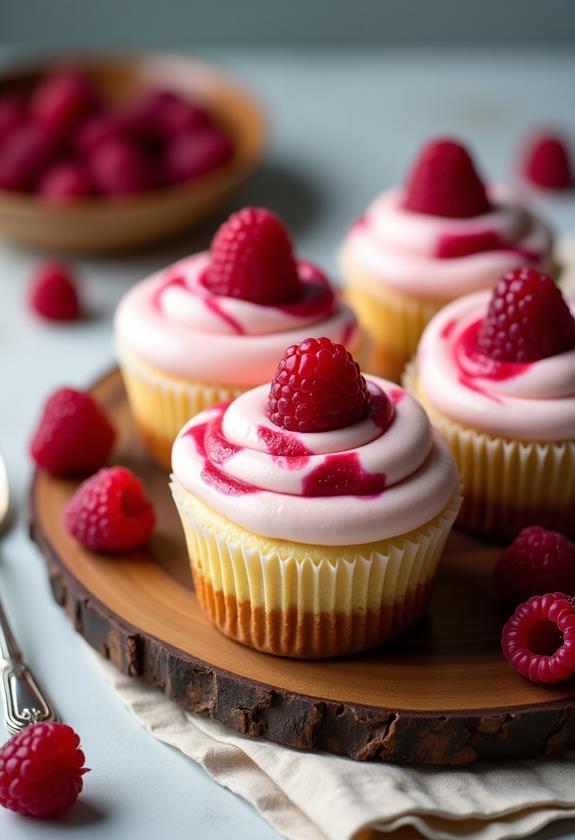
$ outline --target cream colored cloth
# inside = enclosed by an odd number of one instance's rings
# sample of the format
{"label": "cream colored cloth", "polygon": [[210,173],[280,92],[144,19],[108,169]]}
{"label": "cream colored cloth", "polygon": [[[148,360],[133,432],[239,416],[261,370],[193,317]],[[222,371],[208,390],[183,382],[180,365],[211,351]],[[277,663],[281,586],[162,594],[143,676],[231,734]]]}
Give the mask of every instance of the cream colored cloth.
{"label": "cream colored cloth", "polygon": [[405,768],[377,763],[362,763],[324,754],[303,753],[234,734],[218,724],[187,713],[166,698],[159,690],[116,671],[111,665],[98,657],[98,662],[126,706],[152,735],[176,748],[200,764],[214,780],[250,802],[281,835],[292,840],[369,840],[380,833],[395,831],[394,840],[412,840],[419,833],[433,840],[492,840],[530,835],[552,821],[575,816],[575,753],[555,758],[468,769]]}

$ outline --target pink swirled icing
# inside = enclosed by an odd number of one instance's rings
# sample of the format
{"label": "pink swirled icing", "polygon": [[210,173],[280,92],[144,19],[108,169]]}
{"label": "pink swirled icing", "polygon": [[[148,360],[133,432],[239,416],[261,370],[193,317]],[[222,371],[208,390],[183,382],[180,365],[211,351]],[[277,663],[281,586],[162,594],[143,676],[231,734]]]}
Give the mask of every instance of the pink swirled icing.
{"label": "pink swirled icing", "polygon": [[391,382],[366,376],[372,396],[372,409],[368,419],[344,429],[321,433],[292,433],[275,426],[265,414],[269,385],[252,389],[231,402],[200,413],[185,426],[174,443],[172,461],[174,476],[189,492],[232,521],[259,535],[318,545],[340,545],[359,544],[392,537],[421,526],[442,511],[456,490],[458,481],[453,459],[445,444],[435,437],[425,412],[416,400]]}
{"label": "pink swirled icing", "polygon": [[[435,316],[425,330],[418,350],[417,361],[418,386],[425,400],[446,416],[470,428],[513,439],[551,441],[575,440],[575,349],[534,362],[520,364],[496,362],[476,353],[476,335],[489,304],[490,292],[482,292],[470,295],[449,304]],[[570,308],[575,317],[575,302]]]}
{"label": "pink swirled icing", "polygon": [[548,227],[497,185],[488,189],[493,209],[489,212],[472,218],[456,219],[438,217],[411,212],[402,206],[403,194],[401,189],[390,190],[377,198],[347,235],[343,251],[344,261],[352,261],[365,270],[353,279],[366,285],[366,291],[376,295],[380,281],[401,292],[431,299],[450,300],[461,295],[492,287],[498,278],[515,267],[530,264],[544,271],[550,269],[552,239]]}
{"label": "pink swirled icing", "polygon": [[209,253],[200,253],[187,258],[133,287],[123,298],[116,313],[115,324],[119,351],[133,352],[144,361],[172,374],[201,381],[226,383],[230,385],[249,386],[271,379],[286,348],[313,334],[324,335],[353,349],[359,337],[356,319],[349,307],[337,299],[327,279],[317,267],[305,261],[297,262],[303,291],[301,299],[292,304],[281,306],[266,306],[235,298],[215,295],[208,290],[202,279],[209,262]]}

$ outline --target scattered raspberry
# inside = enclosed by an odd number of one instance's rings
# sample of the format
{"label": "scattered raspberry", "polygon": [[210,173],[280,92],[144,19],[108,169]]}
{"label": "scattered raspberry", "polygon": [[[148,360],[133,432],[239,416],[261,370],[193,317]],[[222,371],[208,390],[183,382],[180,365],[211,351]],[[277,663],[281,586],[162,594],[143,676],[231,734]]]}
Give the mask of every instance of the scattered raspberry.
{"label": "scattered raspberry", "polygon": [[556,591],[564,592],[571,596],[575,596],[575,544],[569,541],[564,535],[535,525],[524,529],[502,554],[494,570],[494,583],[498,596],[507,603],[516,605],[533,595]]}
{"label": "scattered raspberry", "polygon": [[517,607],[514,614],[505,625],[502,636],[502,649],[507,660],[518,673],[534,682],[550,683],[559,682],[569,678],[575,674],[575,614],[571,598],[557,592],[552,594],[536,595]]}
{"label": "scattered raspberry", "polygon": [[115,437],[114,429],[103,412],[89,394],[69,388],[63,388],[54,392],[46,401],[40,421],[30,443],[30,453],[37,465],[56,476],[65,477],[88,474],[100,468],[106,461],[111,451]]}
{"label": "scattered raspberry", "polygon": [[428,143],[421,152],[408,178],[403,206],[410,211],[429,215],[453,218],[467,218],[484,214],[490,210],[490,204],[485,187],[478,174],[469,153],[464,146],[450,139],[440,139]]}
{"label": "scattered raspberry", "polygon": [[26,108],[23,101],[19,97],[7,95],[0,97],[0,144],[16,128],[24,122],[26,118]]}
{"label": "scattered raspberry", "polygon": [[90,771],[84,766],[85,757],[80,747],[80,739],[71,727],[62,723],[40,723],[27,726],[23,731],[9,739],[0,749],[0,805],[24,815],[45,818],[60,814],[74,804],[83,788],[83,775]]}
{"label": "scattered raspberry", "polygon": [[57,321],[68,321],[77,319],[80,315],[80,304],[78,294],[74,280],[68,268],[61,263],[49,261],[41,264],[35,273],[32,282],[29,297],[29,304],[35,313],[48,320]]}
{"label": "scattered raspberry", "polygon": [[61,134],[66,132],[95,107],[97,101],[95,93],[90,81],[85,74],[73,71],[64,71],[54,73],[46,77],[39,85],[34,93],[31,103],[32,112],[37,116],[40,121]]}
{"label": "scattered raspberry", "polygon": [[231,158],[233,153],[233,147],[227,134],[215,127],[210,127],[199,130],[189,129],[177,134],[169,141],[166,149],[164,166],[167,181],[172,183],[183,182],[195,179],[220,166]]}
{"label": "scattered raspberry", "polygon": [[575,348],[575,321],[559,289],[550,277],[532,268],[521,268],[511,271],[499,280],[493,291],[488,310],[479,331],[477,349],[485,355],[498,361],[524,363],[546,358]]}
{"label": "scattered raspberry", "polygon": [[246,207],[231,216],[217,231],[211,244],[211,263],[204,277],[204,283],[214,294],[235,297],[261,304],[286,304],[296,301],[301,295],[301,286],[291,241],[285,228],[276,215],[263,208]]}
{"label": "scattered raspberry", "polygon": [[293,432],[321,432],[346,427],[366,418],[370,409],[371,397],[358,365],[343,345],[334,343],[327,337],[317,339],[310,338],[288,348],[278,366],[268,397],[267,415],[274,424]]}
{"label": "scattered raspberry", "polygon": [[536,186],[551,190],[562,190],[573,187],[575,180],[570,160],[570,155],[567,145],[562,137],[547,133],[534,136],[529,143],[523,161],[523,172],[527,180]]}
{"label": "scattered raspberry", "polygon": [[67,505],[64,512],[64,525],[67,531],[83,545],[91,550],[110,553],[131,551],[143,545],[152,534],[156,522],[153,507],[145,497],[142,482],[128,469],[124,467],[103,468],[93,476],[81,484]]}
{"label": "scattered raspberry", "polygon": [[117,196],[131,194],[148,189],[153,186],[150,173],[150,163],[145,155],[135,143],[128,139],[119,137],[109,139],[96,145],[88,157],[88,169],[91,177],[97,189],[108,196]]}
{"label": "scattered raspberry", "polygon": [[37,188],[37,192],[52,203],[65,204],[90,195],[92,191],[90,179],[83,165],[75,161],[62,161],[51,166],[41,178]]}
{"label": "scattered raspberry", "polygon": [[3,145],[0,157],[0,189],[21,191],[29,189],[44,169],[53,159],[58,150],[58,139],[41,125],[33,121],[26,121],[10,132]]}

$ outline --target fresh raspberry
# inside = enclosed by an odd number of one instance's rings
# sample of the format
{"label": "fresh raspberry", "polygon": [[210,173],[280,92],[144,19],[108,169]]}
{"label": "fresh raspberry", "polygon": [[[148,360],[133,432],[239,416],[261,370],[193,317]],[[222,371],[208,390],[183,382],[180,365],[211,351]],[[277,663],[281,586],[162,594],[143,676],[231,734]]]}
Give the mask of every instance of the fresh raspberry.
{"label": "fresh raspberry", "polygon": [[72,144],[74,151],[82,157],[86,157],[101,143],[107,140],[126,136],[126,121],[123,114],[114,111],[106,110],[94,114],[87,117],[80,122],[73,133]]}
{"label": "fresh raspberry", "polygon": [[528,143],[523,160],[523,172],[527,180],[536,186],[551,190],[562,190],[573,187],[575,180],[570,160],[570,153],[565,141],[561,136],[546,133],[534,136]]}
{"label": "fresh raspberry", "polygon": [[9,95],[5,95],[0,98],[0,144],[16,128],[24,122],[26,118],[26,108],[23,101],[18,97]]}
{"label": "fresh raspberry", "polygon": [[89,394],[69,388],[63,388],[54,392],[46,401],[40,421],[30,443],[30,453],[37,465],[54,475],[64,477],[88,474],[100,468],[105,462],[111,451],[115,437],[114,429],[101,409]]}
{"label": "fresh raspberry", "polygon": [[83,165],[75,161],[62,161],[49,167],[40,180],[36,191],[45,199],[52,203],[65,204],[90,195],[92,191],[90,179]]}
{"label": "fresh raspberry", "polygon": [[0,157],[0,189],[21,191],[30,188],[44,169],[54,158],[58,151],[58,138],[38,123],[28,120],[14,128],[8,135],[2,147],[2,153]]}
{"label": "fresh raspberry", "polygon": [[306,432],[322,432],[346,427],[366,418],[370,410],[371,398],[366,382],[357,363],[343,345],[334,343],[328,338],[323,337],[318,339],[310,338],[288,348],[279,364],[268,395],[267,415],[274,424],[289,431]]}
{"label": "fresh raspberry", "polygon": [[200,130],[188,129],[175,135],[168,143],[165,152],[165,160],[164,167],[166,180],[170,183],[184,182],[197,178],[222,165],[232,157],[233,147],[230,139],[227,134],[217,127],[207,127]]}
{"label": "fresh raspberry", "polygon": [[550,277],[532,268],[514,269],[499,280],[493,291],[487,313],[481,325],[478,335],[477,349],[482,354],[497,361],[520,363],[530,362],[556,355],[575,348],[575,320],[557,285]]}
{"label": "fresh raspberry", "polygon": [[90,771],[84,766],[85,757],[80,747],[80,738],[71,727],[62,723],[38,723],[30,725],[7,741],[0,749],[0,805],[24,815],[45,818],[60,814],[74,804],[83,788],[83,775]]}
{"label": "fresh raspberry", "polygon": [[102,469],[80,485],[64,510],[64,525],[67,531],[83,545],[91,550],[111,553],[131,551],[143,545],[152,534],[155,523],[155,515],[152,506],[145,496],[142,481],[127,468],[118,466]]}
{"label": "fresh raspberry", "polygon": [[202,107],[172,91],[159,89],[148,91],[135,106],[132,112],[132,122],[137,131],[139,126],[144,134],[159,136],[167,139],[178,133],[189,129],[196,130],[210,125],[211,119],[209,115]]}
{"label": "fresh raspberry", "polygon": [[559,682],[569,678],[575,674],[575,616],[572,599],[561,593],[557,592],[552,594],[536,595],[517,607],[514,614],[505,625],[502,634],[502,647],[505,657],[516,671],[534,682],[550,683]]}
{"label": "fresh raspberry", "polygon": [[80,306],[79,297],[73,277],[66,266],[57,262],[47,261],[40,265],[33,276],[29,296],[29,304],[35,313],[48,320],[59,321],[68,321],[77,319],[80,315]]}
{"label": "fresh raspberry", "polygon": [[511,544],[501,555],[494,569],[494,584],[497,594],[503,601],[514,605],[526,600],[533,595],[554,591],[560,591],[575,597],[575,544],[559,533],[535,525],[523,529]]}
{"label": "fresh raspberry", "polygon": [[231,216],[217,231],[211,244],[211,263],[204,276],[204,283],[214,294],[235,297],[261,304],[276,305],[291,303],[301,297],[301,284],[290,238],[285,228],[276,215],[264,208],[246,207]]}
{"label": "fresh raspberry", "polygon": [[31,102],[31,110],[38,118],[42,122],[61,135],[67,132],[97,105],[97,99],[92,84],[85,74],[71,70],[66,70],[48,75],[37,87]]}
{"label": "fresh raspberry", "polygon": [[146,156],[134,142],[124,137],[111,138],[96,145],[88,157],[88,170],[96,188],[103,193],[110,196],[117,196],[135,193],[149,189],[153,186],[151,175],[150,162]]}
{"label": "fresh raspberry", "polygon": [[485,187],[476,170],[472,159],[464,146],[450,139],[438,139],[429,143],[423,148],[410,173],[405,191],[403,206],[410,211],[428,215],[452,218],[468,218],[484,214],[490,210],[490,204]]}

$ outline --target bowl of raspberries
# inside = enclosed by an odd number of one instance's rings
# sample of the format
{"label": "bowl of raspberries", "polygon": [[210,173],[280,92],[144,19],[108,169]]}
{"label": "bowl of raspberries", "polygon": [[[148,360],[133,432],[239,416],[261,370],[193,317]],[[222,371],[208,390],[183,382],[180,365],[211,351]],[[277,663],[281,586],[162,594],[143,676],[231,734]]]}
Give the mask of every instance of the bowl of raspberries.
{"label": "bowl of raspberries", "polygon": [[66,59],[5,71],[0,78],[0,234],[23,244],[42,248],[91,253],[120,251],[150,245],[180,233],[212,212],[253,170],[262,156],[265,140],[265,121],[258,105],[247,92],[211,66],[184,56],[146,54],[122,57]]}

